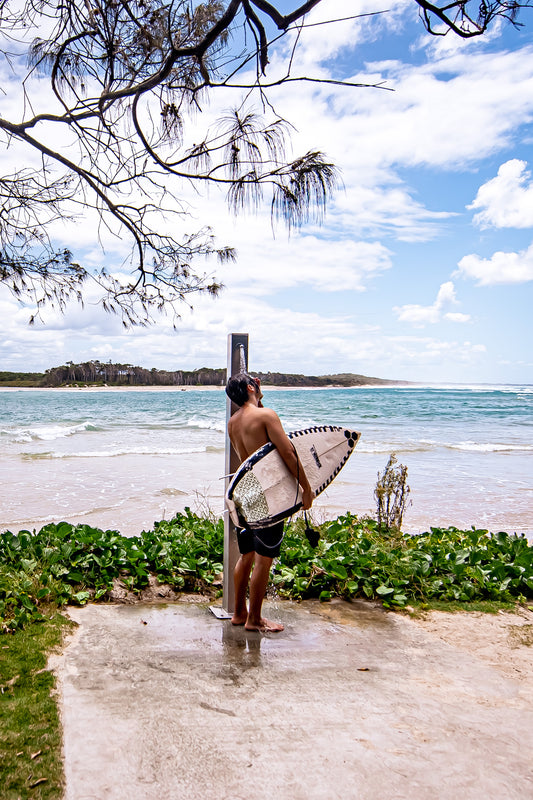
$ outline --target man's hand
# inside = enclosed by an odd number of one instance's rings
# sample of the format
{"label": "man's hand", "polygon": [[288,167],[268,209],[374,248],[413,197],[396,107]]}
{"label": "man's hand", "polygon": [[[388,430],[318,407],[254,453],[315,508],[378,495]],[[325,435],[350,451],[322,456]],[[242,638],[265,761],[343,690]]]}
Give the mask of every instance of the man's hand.
{"label": "man's hand", "polygon": [[309,486],[303,490],[302,503],[302,507],[304,510],[308,510],[311,508],[313,500],[313,494],[311,489]]}

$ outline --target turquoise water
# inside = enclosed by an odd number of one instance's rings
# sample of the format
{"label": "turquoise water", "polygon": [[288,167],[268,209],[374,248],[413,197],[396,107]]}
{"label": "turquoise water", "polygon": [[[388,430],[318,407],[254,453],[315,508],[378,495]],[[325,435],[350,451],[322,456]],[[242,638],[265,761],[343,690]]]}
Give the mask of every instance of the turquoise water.
{"label": "turquoise water", "polygon": [[[197,391],[71,390],[0,391],[0,527],[33,527],[52,519],[65,518],[133,532],[188,505],[222,514],[226,407],[225,396],[222,389]],[[533,386],[418,387],[414,386],[323,390],[264,390],[264,403],[277,410],[287,431],[330,422],[361,430],[361,441],[350,461],[330,488],[315,503],[315,514],[326,516],[351,511],[370,514],[374,508],[373,491],[378,470],[382,470],[391,451],[408,467],[412,502],[405,519],[405,527],[420,530],[436,523],[529,531],[533,530]]]}

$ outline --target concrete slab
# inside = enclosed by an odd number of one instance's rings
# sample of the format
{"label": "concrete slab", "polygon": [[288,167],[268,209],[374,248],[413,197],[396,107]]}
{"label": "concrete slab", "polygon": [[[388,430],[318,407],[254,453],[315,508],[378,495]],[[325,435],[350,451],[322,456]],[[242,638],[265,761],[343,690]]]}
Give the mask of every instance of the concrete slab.
{"label": "concrete slab", "polygon": [[373,604],[270,603],[264,613],[285,622],[285,633],[264,635],[247,632],[213,616],[206,605],[177,602],[171,605],[91,606],[71,611],[79,626],[58,664],[62,706],[67,800],[158,800],[162,797],[192,800],[404,800],[522,800],[533,795],[533,698],[531,682],[515,679],[475,655],[450,645],[406,616],[387,613]]}

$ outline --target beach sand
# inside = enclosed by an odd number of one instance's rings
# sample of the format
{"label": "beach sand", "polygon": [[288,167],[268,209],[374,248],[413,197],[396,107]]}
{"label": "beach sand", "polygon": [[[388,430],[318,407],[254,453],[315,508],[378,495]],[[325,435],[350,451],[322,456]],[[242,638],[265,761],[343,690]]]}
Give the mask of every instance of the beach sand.
{"label": "beach sand", "polygon": [[[152,528],[155,521],[171,518],[188,507],[198,514],[220,516],[224,515],[224,452],[214,447],[212,452],[187,454],[185,462],[176,456],[164,454],[154,455],[131,454],[98,458],[49,458],[36,456],[0,461],[0,481],[3,487],[3,500],[0,512],[0,530],[39,529],[48,522],[65,521],[120,531],[123,535],[132,536]],[[460,483],[461,476],[447,475],[437,487],[428,487],[428,477],[413,466],[410,479],[414,501],[405,513],[403,531],[415,534],[429,530],[430,526],[447,527],[451,525],[468,530],[471,526],[496,531],[519,532],[533,539],[533,531],[527,493],[510,504],[505,500],[505,486],[495,498],[488,497],[482,480],[468,492]],[[375,516],[376,508],[373,493],[378,469],[382,469],[382,456],[361,453],[313,504],[312,518],[316,525],[350,511],[359,516]]]}
{"label": "beach sand", "polygon": [[519,607],[515,613],[500,611],[496,614],[476,612],[462,612],[452,613],[437,611],[427,612],[414,621],[422,629],[449,645],[473,656],[500,672],[503,676],[517,681],[523,684],[523,689],[533,701],[533,605]]}

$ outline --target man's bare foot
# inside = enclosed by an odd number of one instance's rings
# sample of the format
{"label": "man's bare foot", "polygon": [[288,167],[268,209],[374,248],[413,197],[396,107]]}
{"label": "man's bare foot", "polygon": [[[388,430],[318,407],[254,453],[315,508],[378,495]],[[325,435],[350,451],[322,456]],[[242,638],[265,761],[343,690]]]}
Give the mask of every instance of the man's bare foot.
{"label": "man's bare foot", "polygon": [[231,620],[232,625],[238,626],[243,625],[246,623],[247,619],[247,614],[243,615],[242,617],[236,614],[234,614]]}
{"label": "man's bare foot", "polygon": [[284,625],[280,623],[271,621],[261,617],[260,623],[256,625],[252,623],[247,621],[245,625],[245,629],[249,631],[270,632],[280,632],[284,630]]}

